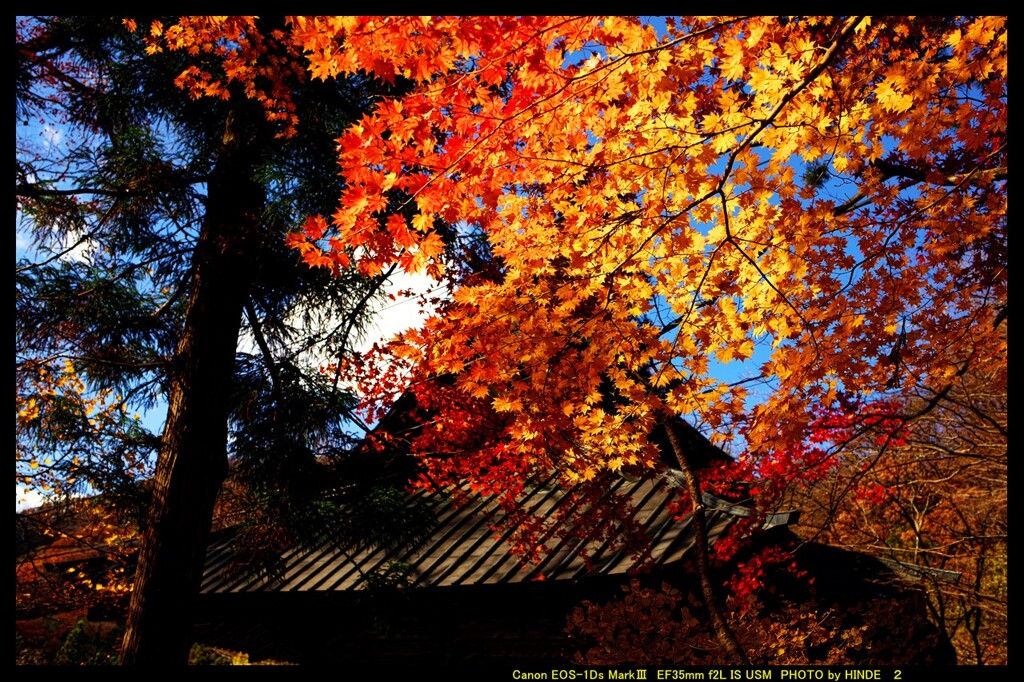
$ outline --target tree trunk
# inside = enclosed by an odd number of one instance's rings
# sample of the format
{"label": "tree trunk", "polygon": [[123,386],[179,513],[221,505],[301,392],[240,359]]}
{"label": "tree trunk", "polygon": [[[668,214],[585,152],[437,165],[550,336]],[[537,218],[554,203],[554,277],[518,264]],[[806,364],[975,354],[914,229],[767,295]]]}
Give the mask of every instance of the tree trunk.
{"label": "tree trunk", "polygon": [[[666,430],[668,439],[684,477],[692,504],[693,525],[696,535],[695,547],[697,568],[701,589],[715,635],[731,659],[731,663],[739,665],[749,665],[749,660],[719,607],[717,595],[710,577],[710,561],[705,509],[702,492],[694,471],[689,454],[692,449],[700,449],[699,433],[689,434],[684,429],[691,426],[686,425],[673,415],[666,412],[661,421]],[[706,447],[713,447],[709,442]]]}
{"label": "tree trunk", "polygon": [[262,186],[253,179],[259,146],[254,132],[262,123],[262,112],[241,106],[234,107],[226,122],[221,151],[208,184],[207,210],[193,257],[193,279],[185,322],[169,376],[168,411],[153,486],[153,503],[142,540],[121,655],[122,665],[186,665],[191,642],[192,608],[201,583],[206,548],[215,500],[226,471],[228,395],[234,376],[234,364],[242,312],[259,246],[263,241],[260,220],[265,197]]}

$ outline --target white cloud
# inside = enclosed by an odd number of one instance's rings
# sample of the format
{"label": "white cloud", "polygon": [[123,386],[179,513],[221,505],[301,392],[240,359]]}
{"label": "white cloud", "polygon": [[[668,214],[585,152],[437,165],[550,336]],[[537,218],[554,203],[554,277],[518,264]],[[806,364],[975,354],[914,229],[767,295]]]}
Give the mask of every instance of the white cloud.
{"label": "white cloud", "polygon": [[48,124],[43,126],[40,132],[40,135],[48,147],[52,149],[61,145],[64,139],[64,134],[62,129],[61,129]]}
{"label": "white cloud", "polygon": [[16,511],[19,512],[40,506],[44,500],[43,496],[36,490],[22,487],[17,487],[16,492]]}
{"label": "white cloud", "polygon": [[[436,281],[424,274],[410,275],[396,270],[383,287],[383,297],[379,298],[372,313],[373,319],[360,337],[349,344],[355,353],[366,353],[375,343],[382,345],[399,333],[422,324],[425,318],[424,310],[419,303],[424,298],[445,296],[443,287],[439,287]],[[325,366],[335,361],[335,356],[327,354],[329,349],[317,346],[304,353],[299,362],[307,367],[314,368]],[[239,335],[238,352],[256,354],[260,352],[252,333],[248,330]],[[305,311],[298,309],[291,313],[288,323],[297,325]],[[326,319],[319,322],[326,325],[337,324],[341,319]]]}
{"label": "white cloud", "polygon": [[437,282],[425,274],[413,275],[402,272],[393,274],[385,288],[385,293],[394,296],[394,300],[386,298],[376,314],[374,323],[368,331],[364,340],[355,347],[356,351],[365,351],[372,347],[374,343],[385,343],[397,334],[420,325],[425,320],[425,314],[420,305],[421,297],[443,296],[443,290],[438,290]]}

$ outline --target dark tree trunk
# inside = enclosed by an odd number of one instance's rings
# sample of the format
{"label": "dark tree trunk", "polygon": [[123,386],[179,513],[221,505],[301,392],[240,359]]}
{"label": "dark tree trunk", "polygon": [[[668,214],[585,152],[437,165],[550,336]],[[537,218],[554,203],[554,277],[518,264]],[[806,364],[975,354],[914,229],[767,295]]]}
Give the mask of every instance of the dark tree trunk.
{"label": "dark tree trunk", "polygon": [[227,118],[221,152],[208,185],[207,211],[193,258],[193,280],[184,327],[169,376],[168,411],[153,487],[153,504],[142,540],[121,656],[122,665],[185,665],[190,647],[193,604],[201,582],[205,553],[215,499],[227,471],[226,453],[228,402],[243,307],[248,294],[255,259],[265,238],[260,221],[265,195],[262,186],[254,180],[263,113],[238,105]]}
{"label": "dark tree trunk", "polygon": [[666,431],[666,435],[684,478],[691,501],[694,527],[696,535],[695,545],[697,570],[702,593],[715,635],[733,664],[749,666],[749,660],[722,612],[718,602],[718,597],[710,576],[711,571],[705,509],[702,492],[692,461],[696,458],[707,459],[706,451],[715,447],[695,429],[668,412],[660,420]]}

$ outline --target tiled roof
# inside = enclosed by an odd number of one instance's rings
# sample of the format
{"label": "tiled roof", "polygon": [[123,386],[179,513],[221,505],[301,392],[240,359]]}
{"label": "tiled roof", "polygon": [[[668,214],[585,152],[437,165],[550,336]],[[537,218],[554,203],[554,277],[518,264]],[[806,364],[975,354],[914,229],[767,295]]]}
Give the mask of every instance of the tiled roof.
{"label": "tiled roof", "polygon": [[[426,539],[412,547],[387,548],[353,544],[345,545],[328,536],[316,545],[296,548],[283,555],[283,572],[273,580],[244,575],[228,570],[233,555],[230,534],[214,541],[208,549],[202,593],[289,592],[325,592],[354,590],[360,587],[365,577],[396,563],[407,564],[412,586],[444,586],[515,583],[533,580],[562,580],[600,574],[626,574],[637,560],[625,551],[609,549],[608,543],[550,538],[547,551],[538,565],[523,566],[511,550],[506,536],[499,536],[495,528],[501,528],[503,511],[494,499],[466,491],[469,496],[462,504],[455,504],[448,493],[420,491],[410,496],[410,504],[429,505],[437,521]],[[619,479],[611,493],[630,496],[636,521],[643,526],[651,547],[650,559],[656,566],[682,561],[694,544],[691,518],[676,520],[670,508],[670,501],[677,498],[678,476],[671,472],[634,481]],[[547,516],[572,500],[572,494],[549,480],[525,488],[521,503],[536,515]],[[718,539],[737,518],[749,515],[749,510],[706,494],[708,537]],[[787,515],[775,515],[774,525],[790,521]]]}

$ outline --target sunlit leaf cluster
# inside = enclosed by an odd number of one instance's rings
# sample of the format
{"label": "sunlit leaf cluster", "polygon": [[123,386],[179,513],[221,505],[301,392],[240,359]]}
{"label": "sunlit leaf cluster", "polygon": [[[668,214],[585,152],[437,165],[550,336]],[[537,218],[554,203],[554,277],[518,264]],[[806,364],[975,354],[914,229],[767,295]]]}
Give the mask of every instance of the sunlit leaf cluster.
{"label": "sunlit leaf cluster", "polygon": [[[513,445],[527,455],[540,428],[574,436],[580,447],[563,449],[560,463],[572,476],[649,458],[641,438],[662,411],[699,418],[718,431],[743,432],[748,450],[762,454],[801,440],[817,406],[833,405],[842,390],[865,395],[924,384],[939,388],[966,364],[1002,363],[1006,348],[997,331],[1006,303],[1005,237],[1007,132],[1005,19],[998,17],[690,17],[666,21],[662,29],[631,17],[389,17],[293,20],[315,78],[363,71],[384,79],[407,78],[417,85],[406,97],[386,100],[339,139],[339,158],[346,185],[336,212],[317,229],[324,257],[375,272],[396,261],[408,271],[443,270],[436,220],[484,233],[501,265],[500,276],[473,283],[455,282],[451,301],[411,342],[427,374],[456,374],[462,391],[514,416]],[[764,387],[753,407],[743,386],[730,385],[721,368],[751,362]],[[612,414],[599,407],[599,385],[610,379],[622,404]],[[408,221],[395,214],[382,225],[374,216],[396,205],[415,211]]]}

